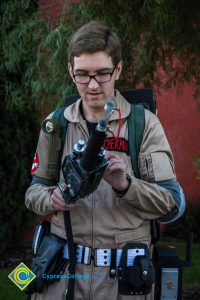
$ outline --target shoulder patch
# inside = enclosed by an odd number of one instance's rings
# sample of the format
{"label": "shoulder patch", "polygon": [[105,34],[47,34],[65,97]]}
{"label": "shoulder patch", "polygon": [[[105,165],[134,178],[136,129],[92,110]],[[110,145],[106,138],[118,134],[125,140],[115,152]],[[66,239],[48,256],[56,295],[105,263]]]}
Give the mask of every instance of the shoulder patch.
{"label": "shoulder patch", "polygon": [[33,162],[31,170],[31,174],[32,174],[38,169],[39,163],[39,159],[38,152],[36,151]]}

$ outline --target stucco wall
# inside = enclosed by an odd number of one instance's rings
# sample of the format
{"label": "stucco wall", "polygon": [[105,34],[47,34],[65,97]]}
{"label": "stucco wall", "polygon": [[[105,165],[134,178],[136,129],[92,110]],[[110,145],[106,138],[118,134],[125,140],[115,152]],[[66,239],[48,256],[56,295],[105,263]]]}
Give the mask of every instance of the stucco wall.
{"label": "stucco wall", "polygon": [[197,109],[197,101],[193,98],[191,89],[189,85],[185,84],[181,95],[177,95],[176,89],[174,88],[167,91],[161,91],[161,93],[156,96],[158,104],[158,116],[162,123],[171,146],[174,155],[176,171],[178,179],[184,190],[187,200],[191,201],[200,200],[200,180],[197,180],[197,170],[194,163],[194,158],[200,155],[200,113]]}

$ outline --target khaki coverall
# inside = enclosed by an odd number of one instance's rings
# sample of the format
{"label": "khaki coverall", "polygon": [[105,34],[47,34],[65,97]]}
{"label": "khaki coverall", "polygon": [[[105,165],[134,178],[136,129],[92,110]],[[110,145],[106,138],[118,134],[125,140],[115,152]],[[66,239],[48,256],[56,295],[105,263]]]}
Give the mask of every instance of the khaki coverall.
{"label": "khaki coverall", "polygon": [[[142,242],[150,245],[150,220],[164,216],[173,210],[175,204],[172,196],[170,192],[154,182],[167,180],[176,178],[171,150],[162,127],[157,117],[149,111],[145,109],[145,128],[139,158],[139,165],[141,176],[141,180],[135,178],[132,168],[130,158],[126,153],[120,152],[115,152],[123,158],[127,166],[127,172],[130,176],[132,181],[127,193],[121,198],[117,197],[114,193],[111,186],[102,179],[98,189],[92,194],[86,198],[78,200],[76,205],[71,211],[71,216],[72,228],[75,242],[82,245],[94,248],[121,248],[128,242]],[[89,274],[91,278],[85,279],[76,279],[75,288],[75,300],[131,300],[153,299],[153,292],[146,296],[125,296],[118,294],[118,280],[112,281],[109,278],[109,267],[95,267],[93,262],[89,265],[77,263],[76,269],[76,273],[83,274]],[[52,207],[50,201],[50,196],[52,191],[57,186],[46,186],[38,183],[30,186],[26,193],[26,206],[36,213],[41,215],[52,214],[51,232],[66,239],[63,218],[63,212],[55,211]],[[63,156],[72,152],[73,146],[79,139],[83,139],[87,142],[89,135],[85,120],[83,120],[80,111],[81,98],[76,103],[65,109],[64,116],[69,122]],[[43,294],[33,294],[31,300],[64,300],[67,286],[67,279],[60,279],[45,289]],[[48,178],[45,171],[47,161],[48,143],[49,137],[41,131],[38,144],[37,150],[39,158],[39,165],[34,175],[44,178]],[[121,113],[122,122],[119,137],[128,139],[127,118],[130,112],[130,105],[117,90],[116,95],[116,100]],[[112,138],[113,134],[117,135],[119,124],[119,115],[116,110],[111,118],[109,125],[110,129],[107,136]],[[98,278],[93,278],[93,274],[101,276]],[[61,174],[61,181],[64,181]]]}

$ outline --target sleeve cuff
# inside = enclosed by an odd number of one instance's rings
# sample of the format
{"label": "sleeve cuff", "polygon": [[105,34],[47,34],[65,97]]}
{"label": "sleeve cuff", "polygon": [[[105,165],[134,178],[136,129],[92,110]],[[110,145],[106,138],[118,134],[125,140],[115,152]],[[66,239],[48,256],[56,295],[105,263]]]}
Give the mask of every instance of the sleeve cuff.
{"label": "sleeve cuff", "polygon": [[112,188],[116,196],[120,198],[124,196],[128,191],[131,184],[131,180],[132,181],[130,176],[127,174],[126,175],[126,179],[127,179],[129,183],[127,187],[128,188],[123,189],[125,190],[120,190],[113,188]]}

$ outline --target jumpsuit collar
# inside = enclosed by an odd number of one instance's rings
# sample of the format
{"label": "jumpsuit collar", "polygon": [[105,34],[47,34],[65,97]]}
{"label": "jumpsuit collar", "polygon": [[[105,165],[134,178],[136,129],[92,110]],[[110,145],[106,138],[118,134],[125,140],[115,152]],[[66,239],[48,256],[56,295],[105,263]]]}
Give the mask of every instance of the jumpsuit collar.
{"label": "jumpsuit collar", "polygon": [[[64,113],[64,117],[69,121],[73,123],[80,122],[84,121],[83,120],[80,110],[80,107],[82,99],[80,97],[77,101],[65,109]],[[130,105],[126,99],[122,96],[118,90],[115,90],[115,98],[116,104],[121,113],[121,118],[127,118],[130,113]],[[110,120],[113,121],[113,120],[117,120],[119,119],[119,115],[117,109],[112,115]]]}

